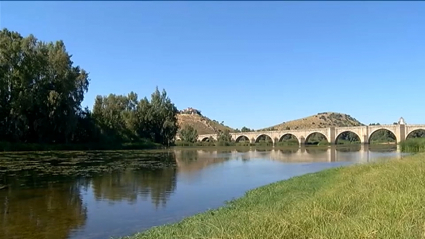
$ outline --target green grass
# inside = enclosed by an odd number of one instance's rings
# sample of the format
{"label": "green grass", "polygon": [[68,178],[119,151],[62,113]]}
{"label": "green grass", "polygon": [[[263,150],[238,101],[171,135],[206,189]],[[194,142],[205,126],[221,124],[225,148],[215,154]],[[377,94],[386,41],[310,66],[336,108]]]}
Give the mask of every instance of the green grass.
{"label": "green grass", "polygon": [[400,143],[400,150],[403,152],[425,152],[425,138],[410,138]]}
{"label": "green grass", "polygon": [[158,227],[124,238],[128,239],[169,238],[177,239],[182,238],[246,239],[269,238],[368,238],[425,238],[425,154],[417,154],[397,160],[382,160],[382,162],[357,165],[326,170],[320,172],[292,178],[288,180],[275,183],[247,192],[245,196],[239,199],[229,202],[226,206],[187,218],[177,223]]}

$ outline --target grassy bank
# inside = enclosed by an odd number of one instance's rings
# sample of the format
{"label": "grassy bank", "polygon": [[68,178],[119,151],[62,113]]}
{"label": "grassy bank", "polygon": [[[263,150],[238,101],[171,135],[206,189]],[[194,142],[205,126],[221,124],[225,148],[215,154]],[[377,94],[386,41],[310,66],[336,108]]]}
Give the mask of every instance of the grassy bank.
{"label": "grassy bank", "polygon": [[98,143],[76,144],[46,144],[24,143],[20,143],[0,142],[0,151],[55,151],[68,150],[66,151],[75,150],[126,150],[149,149],[153,149],[162,148],[165,146],[147,141],[140,141],[142,142],[126,143]]}
{"label": "grassy bank", "polygon": [[187,218],[178,223],[157,227],[142,233],[126,237],[126,239],[169,238],[226,238],[230,239],[287,238],[425,238],[425,154],[418,154],[400,159],[331,169],[312,174],[308,174],[272,184],[250,191],[242,198],[229,202],[226,206]]}
{"label": "grassy bank", "polygon": [[400,145],[400,150],[403,152],[425,152],[425,138],[412,138],[401,142]]}

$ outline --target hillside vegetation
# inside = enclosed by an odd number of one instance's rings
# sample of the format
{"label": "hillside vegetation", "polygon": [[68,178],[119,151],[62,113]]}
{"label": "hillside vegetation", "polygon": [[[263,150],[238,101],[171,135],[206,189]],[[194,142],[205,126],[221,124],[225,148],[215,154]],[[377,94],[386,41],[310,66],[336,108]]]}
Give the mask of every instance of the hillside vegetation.
{"label": "hillside vegetation", "polygon": [[332,126],[338,127],[351,126],[359,126],[364,125],[354,118],[349,115],[341,113],[329,112],[322,113],[318,113],[318,114],[299,119],[286,122],[266,128],[260,130],[282,130],[299,129],[320,128],[324,128]]}
{"label": "hillside vegetation", "polygon": [[[325,112],[314,115],[286,122],[276,125],[258,130],[258,131],[273,130],[307,129],[312,128],[324,128],[332,126],[340,127],[349,126],[360,126],[364,124],[349,115],[341,113],[331,112]],[[179,125],[181,131],[187,124],[195,128],[199,134],[214,134],[227,129],[232,133],[236,130],[232,128],[202,115],[198,110],[189,108],[181,111],[177,116]],[[252,131],[250,129],[246,131]]]}
{"label": "hillside vegetation", "polygon": [[186,113],[180,112],[177,116],[179,128],[179,131],[185,127],[185,126],[189,125],[196,129],[198,134],[215,134],[221,131],[230,130],[228,131],[232,132],[235,130],[215,120],[212,120],[207,117],[204,116],[197,111],[193,113]]}

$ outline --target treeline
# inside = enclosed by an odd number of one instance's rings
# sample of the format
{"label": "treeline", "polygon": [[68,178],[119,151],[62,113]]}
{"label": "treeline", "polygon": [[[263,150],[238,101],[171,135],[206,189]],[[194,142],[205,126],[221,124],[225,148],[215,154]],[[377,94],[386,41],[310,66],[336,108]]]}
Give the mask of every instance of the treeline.
{"label": "treeline", "polygon": [[142,139],[147,139],[153,142],[165,145],[169,145],[173,143],[178,129],[177,120],[178,110],[168,97],[164,89],[161,94],[157,88],[151,96],[150,102],[146,97],[138,101],[138,95],[132,92],[126,96],[110,94],[109,96],[97,96],[95,102],[93,109],[93,117],[103,139],[110,142],[136,142]]}
{"label": "treeline", "polygon": [[31,35],[24,37],[18,33],[4,29],[0,31],[0,142],[14,143],[59,144],[115,143],[150,142],[166,145],[172,144],[177,132],[177,109],[168,97],[165,90],[161,92],[157,89],[152,93],[150,101],[146,97],[140,100],[134,91],[127,95],[121,95],[97,96],[92,112],[88,108],[82,109],[81,104],[88,89],[90,80],[87,71],[74,64],[62,41],[50,42],[43,42]]}
{"label": "treeline", "polygon": [[256,130],[248,128],[244,126],[245,127],[242,127],[240,131],[238,128],[233,131],[237,133],[240,132],[253,132]]}
{"label": "treeline", "polygon": [[[241,145],[242,147],[242,143],[237,143],[232,140],[232,137],[229,130],[220,131],[217,135],[217,140],[216,140],[212,137],[210,137],[207,141],[203,142],[199,142],[197,141],[198,137],[198,133],[196,129],[190,125],[186,125],[183,129],[180,130],[179,135],[180,139],[179,139],[174,143],[178,146],[230,146]],[[249,141],[248,144],[249,146]]]}

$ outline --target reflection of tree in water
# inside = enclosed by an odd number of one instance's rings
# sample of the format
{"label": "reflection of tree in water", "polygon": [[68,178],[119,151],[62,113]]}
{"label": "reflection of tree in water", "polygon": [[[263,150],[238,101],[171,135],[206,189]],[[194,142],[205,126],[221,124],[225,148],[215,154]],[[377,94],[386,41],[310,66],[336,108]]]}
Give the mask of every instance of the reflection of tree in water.
{"label": "reflection of tree in water", "polygon": [[221,163],[226,162],[224,161],[230,160],[232,151],[228,150],[221,150],[221,149],[214,152],[201,150],[197,151],[191,150],[182,150],[176,153],[177,157],[176,158],[179,173],[184,173],[197,172],[207,167]]}
{"label": "reflection of tree in water", "polygon": [[267,152],[271,151],[270,148],[262,148],[258,147],[254,150],[258,152]]}
{"label": "reflection of tree in water", "polygon": [[180,153],[180,159],[184,161],[196,161],[198,158],[198,151],[196,150],[181,150]]}
{"label": "reflection of tree in water", "polygon": [[[86,219],[86,209],[83,205],[79,190],[93,186],[97,198],[114,201],[126,199],[130,201],[140,195],[146,198],[150,196],[155,206],[164,205],[170,193],[175,190],[175,152],[137,151],[113,151],[109,152],[18,153],[9,153],[0,155],[0,163],[2,167],[0,174],[0,185],[7,185],[6,189],[0,190],[0,211],[2,218],[0,222],[0,238],[45,239],[64,239],[69,237],[70,232],[84,226]],[[75,180],[77,176],[84,176],[80,180]],[[94,176],[94,180],[90,179]]]}
{"label": "reflection of tree in water", "polygon": [[0,212],[2,214],[0,238],[20,238],[25,239],[29,238],[52,239],[63,239],[68,238],[70,232],[84,226],[86,219],[86,209],[83,205],[79,192],[79,185],[76,183],[50,184],[46,187],[32,189],[18,190],[11,188],[0,192]]}
{"label": "reflection of tree in water", "polygon": [[252,150],[248,147],[243,147],[245,148],[236,148],[236,152],[241,153],[243,153],[251,151]]}
{"label": "reflection of tree in water", "polygon": [[280,149],[279,151],[284,154],[291,154],[295,153],[299,150],[298,146],[297,148],[290,148]]}
{"label": "reflection of tree in water", "polygon": [[232,150],[219,150],[216,152],[220,155],[225,155],[233,153],[232,152]]}
{"label": "reflection of tree in water", "polygon": [[245,162],[249,162],[251,159],[251,157],[249,156],[242,155],[244,156],[241,156],[242,161]]}
{"label": "reflection of tree in water", "polygon": [[356,152],[361,150],[361,145],[359,144],[352,144],[354,145],[346,146],[341,146],[335,147],[335,150],[339,152]]}
{"label": "reflection of tree in water", "polygon": [[311,154],[324,153],[328,151],[328,148],[326,147],[310,147],[312,148],[306,147],[305,149],[307,153]]}
{"label": "reflection of tree in water", "polygon": [[397,151],[397,145],[371,145],[373,144],[369,145],[369,151],[372,152],[392,152]]}
{"label": "reflection of tree in water", "polygon": [[135,203],[139,197],[146,200],[150,196],[153,203],[157,208],[160,205],[165,206],[170,194],[173,193],[176,187],[176,168],[162,168],[160,169],[147,169],[134,171],[130,170],[119,172],[115,172],[97,177],[93,178],[92,183],[95,196],[97,200],[121,201],[126,200]]}

